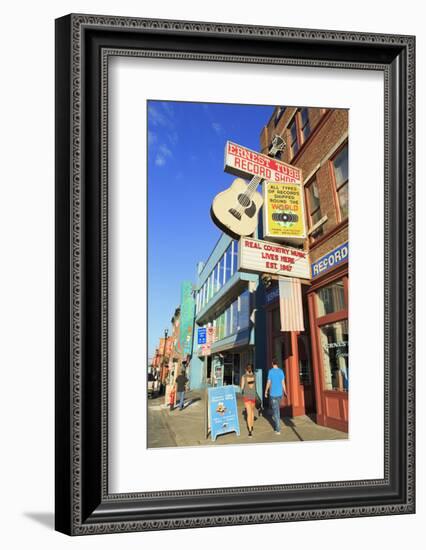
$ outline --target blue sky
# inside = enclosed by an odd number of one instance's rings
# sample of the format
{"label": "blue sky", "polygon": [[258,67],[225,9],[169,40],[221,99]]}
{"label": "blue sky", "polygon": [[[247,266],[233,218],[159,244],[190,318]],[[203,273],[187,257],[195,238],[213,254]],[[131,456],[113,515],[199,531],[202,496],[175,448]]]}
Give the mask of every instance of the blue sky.
{"label": "blue sky", "polygon": [[229,140],[255,150],[260,149],[260,132],[273,113],[274,106],[265,106],[179,102],[148,101],[148,309],[148,352],[151,357],[165,328],[170,329],[170,321],[180,300],[180,283],[184,280],[196,281],[196,262],[206,260],[221,234],[210,218],[210,207],[213,199],[217,193],[229,187],[235,177],[223,171],[225,142]]}

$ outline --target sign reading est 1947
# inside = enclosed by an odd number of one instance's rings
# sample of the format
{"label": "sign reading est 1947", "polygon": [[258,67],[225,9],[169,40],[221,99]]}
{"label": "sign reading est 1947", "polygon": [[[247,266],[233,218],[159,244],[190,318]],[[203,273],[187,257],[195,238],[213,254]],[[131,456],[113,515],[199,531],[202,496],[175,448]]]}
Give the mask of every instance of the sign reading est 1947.
{"label": "sign reading est 1947", "polygon": [[350,243],[346,242],[328,253],[312,263],[311,267],[312,273],[312,279],[320,276],[327,272],[341,263],[348,260],[349,252],[349,244]]}
{"label": "sign reading est 1947", "polygon": [[235,431],[239,437],[240,433],[237,406],[235,388],[232,386],[219,386],[221,387],[208,388],[208,400],[210,423],[210,429],[212,440],[215,441],[218,435]]}
{"label": "sign reading est 1947", "polygon": [[225,151],[225,164],[224,171],[246,179],[250,179],[254,176],[257,176],[264,180],[275,182],[290,183],[301,183],[301,171],[297,168],[288,164],[268,156],[246,148],[227,140]]}
{"label": "sign reading est 1947", "polygon": [[304,279],[311,279],[308,255],[305,251],[284,245],[250,238],[242,237],[239,242],[239,248],[238,257],[239,261],[238,266],[239,271],[243,271],[255,273],[268,273]]}

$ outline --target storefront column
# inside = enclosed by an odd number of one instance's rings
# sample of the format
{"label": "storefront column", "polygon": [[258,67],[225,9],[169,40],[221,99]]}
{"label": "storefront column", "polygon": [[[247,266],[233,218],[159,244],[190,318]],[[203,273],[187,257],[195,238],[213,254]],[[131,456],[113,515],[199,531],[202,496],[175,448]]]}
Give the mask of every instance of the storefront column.
{"label": "storefront column", "polygon": [[322,386],[322,381],[321,360],[319,354],[318,346],[316,341],[317,333],[315,321],[316,317],[315,310],[315,294],[311,292],[308,296],[308,304],[311,339],[312,367],[314,382],[316,406],[316,420],[318,424],[324,425],[324,420],[323,403],[322,399],[323,395]]}
{"label": "storefront column", "polygon": [[287,359],[288,367],[289,383],[286,383],[286,388],[289,393],[290,403],[290,417],[304,415],[305,411],[302,400],[299,373],[298,342],[298,332],[290,332],[289,335],[291,355]]}

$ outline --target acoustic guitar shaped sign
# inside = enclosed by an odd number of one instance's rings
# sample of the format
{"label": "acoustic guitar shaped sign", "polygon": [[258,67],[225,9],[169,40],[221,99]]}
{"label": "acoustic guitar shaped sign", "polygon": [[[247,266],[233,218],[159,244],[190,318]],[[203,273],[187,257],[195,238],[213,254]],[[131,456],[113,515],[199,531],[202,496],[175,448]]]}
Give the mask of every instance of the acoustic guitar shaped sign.
{"label": "acoustic guitar shaped sign", "polygon": [[[258,176],[254,176],[248,184],[241,178],[236,178],[228,189],[216,195],[211,206],[211,216],[215,224],[224,232],[234,238],[238,239],[242,236],[250,236],[255,230],[258,223],[258,214],[263,202],[262,196],[257,190],[258,186],[264,179]],[[284,140],[279,136],[275,136],[272,142],[272,145],[268,155],[274,157],[278,152],[283,150],[285,146]]]}

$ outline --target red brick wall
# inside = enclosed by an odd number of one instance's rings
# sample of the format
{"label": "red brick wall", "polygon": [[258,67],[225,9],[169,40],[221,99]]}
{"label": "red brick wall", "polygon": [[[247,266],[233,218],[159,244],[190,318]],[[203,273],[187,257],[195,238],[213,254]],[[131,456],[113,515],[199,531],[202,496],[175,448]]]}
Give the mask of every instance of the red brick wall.
{"label": "red brick wall", "polygon": [[311,243],[310,247],[315,249],[315,257],[317,253],[316,247],[321,251],[320,256],[347,240],[347,225],[343,231],[333,233],[329,240],[326,235],[340,223],[338,212],[338,207],[331,161],[327,159],[330,153],[342,140],[348,131],[348,110],[334,109],[328,110],[317,108],[308,108],[311,132],[306,142],[302,144],[297,154],[293,157],[290,146],[291,141],[289,128],[297,110],[295,107],[288,106],[275,127],[275,111],[260,135],[262,153],[267,153],[272,138],[277,133],[283,136],[287,144],[281,159],[286,162],[300,168],[307,184],[306,178],[314,171],[317,182],[322,216],[327,216],[327,222],[323,225],[324,232],[323,236],[319,238],[320,244]]}

